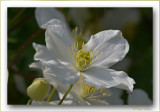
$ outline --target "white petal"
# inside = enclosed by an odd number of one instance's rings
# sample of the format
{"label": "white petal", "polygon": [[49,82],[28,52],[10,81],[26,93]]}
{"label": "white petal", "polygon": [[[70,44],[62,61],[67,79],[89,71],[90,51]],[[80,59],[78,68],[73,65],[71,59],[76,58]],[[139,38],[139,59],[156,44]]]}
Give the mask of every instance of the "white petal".
{"label": "white petal", "polygon": [[34,60],[40,61],[44,61],[44,62],[48,61],[53,60],[57,61],[55,57],[50,53],[46,46],[41,45],[34,43],[33,42],[33,46],[36,51],[35,55],[34,56]]}
{"label": "white petal", "polygon": [[92,67],[87,70],[83,72],[82,73],[83,77],[83,81],[86,83],[99,89],[99,88],[104,87],[108,88],[113,87],[115,87],[123,89],[132,91],[133,89],[133,84],[135,83],[133,79],[129,77],[128,76],[125,72],[120,71],[116,71],[102,67],[94,66]]}
{"label": "white petal", "polygon": [[38,24],[40,28],[41,27],[42,29],[42,25],[46,23],[48,21],[52,19],[58,19],[64,22],[65,22],[65,18],[62,13],[57,10],[54,8],[36,8],[35,12],[35,16]]}
{"label": "white petal", "polygon": [[68,85],[75,84],[77,82],[80,76],[80,73],[75,70],[76,69],[69,68],[69,63],[68,66],[64,65],[60,63],[55,64],[55,63],[53,64],[49,62],[48,61],[45,65],[43,72],[44,76],[47,75],[49,75],[56,79],[60,80],[63,84],[70,84]]}
{"label": "white petal", "polygon": [[53,61],[55,63],[59,63],[56,61],[58,61],[49,51],[46,46],[41,45],[39,44],[33,43],[33,46],[36,51],[35,55],[34,56],[34,60],[36,60],[36,62],[34,62],[28,66],[30,67],[30,68],[38,70],[42,70],[43,67],[46,62],[51,61],[52,61],[52,63],[53,65]]}
{"label": "white petal", "polygon": [[[45,105],[43,106],[49,105],[47,106],[52,105],[50,106],[54,105],[57,105],[57,102],[53,102],[50,104],[49,102],[43,101],[35,101],[33,100],[31,105],[37,106],[41,106]],[[29,105],[29,100],[28,103],[27,105]]]}
{"label": "white petal", "polygon": [[[66,62],[74,64],[74,60],[71,54],[69,54],[68,49],[72,48],[71,47],[74,43],[74,41],[69,34],[65,26],[60,20],[55,20],[55,19],[50,21],[48,21],[52,23],[52,26],[51,24],[48,26],[45,34],[46,36],[45,41],[46,39],[46,45],[49,50],[56,58]],[[45,26],[48,24],[46,23],[44,26]]]}
{"label": "white petal", "polygon": [[107,30],[98,33],[92,36],[91,38],[86,45],[86,50],[89,50],[90,48],[94,49],[93,54],[99,52],[99,55],[95,58],[94,58],[92,62],[94,65],[101,66],[105,66],[110,67],[117,62],[123,59],[128,51],[129,50],[129,46],[127,40],[124,39],[120,31],[116,30]]}
{"label": "white petal", "polygon": [[[43,76],[44,74],[44,78],[48,80],[50,84],[52,84],[55,89],[56,87],[56,91],[57,89],[59,94],[60,99],[61,99],[69,88],[69,85],[68,84],[64,84],[52,75],[44,73]],[[76,88],[77,87],[75,83],[69,94],[68,96],[67,94],[66,100],[73,100],[75,105],[87,105],[87,102],[83,100],[79,93],[77,93]]]}
{"label": "white petal", "polygon": [[[62,104],[61,105],[69,106],[76,105],[74,101],[72,100],[64,100]],[[57,101],[57,105],[59,102],[61,101]],[[51,103],[52,103],[52,102],[51,101]]]}
{"label": "white petal", "polygon": [[[43,101],[39,102],[41,101],[32,101],[32,105],[37,106],[55,106],[53,105],[57,106],[60,101],[58,100],[49,102]],[[64,100],[62,104],[63,105],[74,105],[74,102],[71,100]],[[28,104],[26,105],[29,105],[29,101]]]}
{"label": "white petal", "polygon": [[43,73],[44,78],[47,80],[48,80],[48,81],[56,90],[60,92],[65,93],[69,87],[69,85],[68,84],[64,84],[56,78],[53,76],[49,74]]}
{"label": "white petal", "polygon": [[[68,94],[65,99],[68,100],[73,100],[73,98],[71,94]],[[62,99],[64,95],[64,93],[58,92],[60,100],[61,99]],[[67,92],[67,89],[66,90]]]}
{"label": "white petal", "polygon": [[37,70],[41,70],[43,66],[40,61],[38,62],[34,62],[29,65],[30,68]]}
{"label": "white petal", "polygon": [[151,100],[148,96],[148,95],[144,90],[140,89],[137,89],[133,90],[133,92],[129,94],[128,99],[128,104],[131,105],[152,105],[153,104]]}
{"label": "white petal", "polygon": [[[75,87],[77,87],[76,84],[75,84],[68,95],[67,94],[66,100],[72,100],[74,103],[74,105],[91,105],[83,99],[80,95],[80,94],[76,92],[79,92],[75,90]],[[59,91],[59,96],[61,100],[62,98],[63,97],[65,93],[60,93]],[[66,92],[67,90],[69,88],[66,88]]]}

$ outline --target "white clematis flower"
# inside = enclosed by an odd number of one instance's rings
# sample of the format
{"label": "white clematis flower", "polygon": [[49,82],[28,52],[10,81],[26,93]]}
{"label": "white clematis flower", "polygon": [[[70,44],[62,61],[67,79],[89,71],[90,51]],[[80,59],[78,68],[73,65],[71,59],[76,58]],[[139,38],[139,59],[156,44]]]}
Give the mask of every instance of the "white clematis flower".
{"label": "white clematis flower", "polygon": [[[90,86],[81,81],[77,81],[79,82],[76,84],[75,84],[70,93],[67,97],[66,100],[73,100],[75,103],[75,105],[123,105],[124,102],[122,98],[121,99],[122,93],[122,89],[113,88],[107,89],[103,88],[99,89],[94,88],[96,87]],[[65,95],[59,92],[60,99],[61,98]]]}
{"label": "white clematis flower", "polygon": [[[108,89],[103,88],[97,89],[94,87],[87,84],[82,81],[82,77],[80,77],[80,79],[73,87],[66,99],[68,100],[72,100],[74,101],[76,105],[108,105],[108,103],[105,99],[104,101],[103,98],[111,96],[110,95],[110,91],[106,90]],[[64,94],[59,92],[60,99],[61,98],[65,95]]]}
{"label": "white clematis flower", "polygon": [[[129,47],[128,43],[123,37],[120,31],[116,30],[108,30],[100,32],[92,36],[90,40],[84,45],[83,43],[83,47],[82,49],[78,51],[76,45],[75,41],[71,38],[71,36],[63,22],[59,20],[55,19],[49,21],[41,27],[46,28],[45,38],[46,42],[46,47],[41,45],[33,44],[33,45],[37,52],[36,53],[34,57],[35,60],[40,61],[29,66],[31,67],[36,66],[41,66],[41,68],[43,64],[43,71],[44,77],[48,79],[49,81],[53,78],[57,80],[57,79],[64,84],[69,84],[67,85],[75,84],[79,79],[81,75],[82,77],[82,81],[91,86],[93,86],[99,89],[103,87],[107,88],[114,87],[132,91],[133,89],[134,80],[131,78],[125,73],[121,71],[117,71],[110,69],[109,68],[117,62],[123,59],[128,51]],[[50,78],[45,77],[50,75]]]}

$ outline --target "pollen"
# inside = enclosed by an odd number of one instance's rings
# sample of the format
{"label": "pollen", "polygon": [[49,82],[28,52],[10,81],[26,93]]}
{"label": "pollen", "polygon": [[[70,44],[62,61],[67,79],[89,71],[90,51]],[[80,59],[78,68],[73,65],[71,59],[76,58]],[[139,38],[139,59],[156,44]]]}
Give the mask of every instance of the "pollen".
{"label": "pollen", "polygon": [[90,66],[93,59],[98,56],[99,52],[99,51],[95,53],[93,53],[94,49],[90,48],[90,50],[88,51],[86,51],[85,44],[86,43],[84,39],[83,40],[81,31],[80,33],[77,33],[78,28],[76,26],[75,30],[72,31],[72,35],[74,35],[74,39],[76,44],[75,44],[70,48],[68,50],[69,55],[73,58],[74,58],[75,66],[76,70],[81,71],[81,72],[85,70]]}
{"label": "pollen", "polygon": [[84,42],[82,45],[82,49],[78,51],[78,52],[75,58],[76,62],[76,69],[80,71],[86,70],[85,69],[89,66],[87,65],[91,64],[91,60],[92,61],[94,56],[92,55],[91,54],[92,51],[90,50],[91,51],[86,51],[85,48]]}

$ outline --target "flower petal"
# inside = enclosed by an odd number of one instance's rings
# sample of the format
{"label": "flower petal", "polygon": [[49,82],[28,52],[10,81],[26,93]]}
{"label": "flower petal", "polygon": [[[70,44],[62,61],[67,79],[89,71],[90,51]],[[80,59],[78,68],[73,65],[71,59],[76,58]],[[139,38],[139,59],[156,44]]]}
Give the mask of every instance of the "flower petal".
{"label": "flower petal", "polygon": [[[52,75],[45,73],[43,74],[45,79],[47,79],[50,84],[55,88],[56,88],[57,92],[58,91],[60,99],[61,99],[69,88],[69,85],[68,84],[64,84],[55,77]],[[67,94],[66,100],[73,100],[74,102],[74,104],[79,105],[87,105],[87,102],[86,102],[80,97],[79,92],[78,94],[76,90],[75,92],[76,83],[71,90],[69,94],[68,96]]]}
{"label": "flower petal", "polygon": [[[79,94],[76,88],[75,90],[76,86],[77,88],[76,83],[71,90],[70,92],[65,99],[68,100],[73,100],[74,104],[77,105],[90,105],[88,102],[83,99],[80,95],[80,92]],[[59,92],[59,96],[61,100],[62,98],[63,97],[65,93],[63,93]],[[66,92],[67,90],[69,88],[66,88]]]}
{"label": "flower petal", "polygon": [[72,66],[68,65],[70,64],[64,65],[60,63],[56,63],[52,62],[54,63],[53,65],[51,60],[50,62],[45,63],[45,67],[43,69],[44,78],[46,76],[44,75],[48,75],[52,76],[53,80],[54,78],[59,80],[60,81],[64,84],[68,84],[69,85],[73,84],[77,82],[80,76],[80,75],[81,74],[74,69],[70,67]]}
{"label": "flower petal", "polygon": [[86,50],[90,50],[90,48],[94,49],[93,54],[97,54],[95,53],[99,52],[98,56],[95,57],[92,62],[94,65],[101,66],[105,66],[110,67],[116,63],[117,62],[123,59],[128,51],[129,50],[129,46],[127,40],[124,39],[120,31],[118,30],[107,30],[98,33],[92,36],[91,38],[86,45]]}
{"label": "flower petal", "polygon": [[52,19],[58,19],[64,22],[65,22],[65,18],[62,13],[57,10],[54,8],[36,8],[35,13],[35,17],[39,26],[39,27],[43,28],[45,28],[41,26],[46,23],[48,21]]}
{"label": "flower petal", "polygon": [[38,61],[42,61],[47,62],[45,61],[53,60],[57,61],[55,57],[50,53],[46,46],[41,45],[34,43],[33,42],[33,46],[36,51],[35,55],[34,56],[34,60]]}
{"label": "flower petal", "polygon": [[59,92],[65,93],[69,87],[69,85],[68,84],[64,84],[56,78],[53,76],[49,74],[45,73],[43,73],[44,78],[58,91]]}
{"label": "flower petal", "polygon": [[44,25],[42,26],[48,26],[45,34],[46,36],[45,41],[46,39],[46,45],[49,50],[56,58],[66,62],[74,64],[72,63],[74,63],[74,59],[71,54],[69,54],[68,48],[69,50],[74,43],[74,40],[72,39],[65,26],[60,20],[59,20],[54,19],[48,22],[53,24],[51,25],[52,24],[47,25],[47,23]]}
{"label": "flower petal", "polygon": [[148,95],[144,90],[140,89],[136,89],[131,93],[129,94],[128,99],[128,104],[131,105],[152,105],[153,104],[151,100],[149,99]]}
{"label": "flower petal", "polygon": [[33,69],[37,70],[41,70],[43,66],[41,62],[39,60],[38,62],[34,62],[29,65],[30,68]]}
{"label": "flower petal", "polygon": [[[37,106],[54,106],[59,105],[57,104],[61,101],[58,100],[49,102],[43,101],[39,102],[41,101],[32,101],[32,105]],[[63,105],[74,105],[74,102],[71,100],[64,100],[62,104]],[[29,106],[29,101],[28,104]]]}
{"label": "flower petal", "polygon": [[132,78],[128,77],[128,75],[124,72],[120,71],[116,71],[102,67],[94,66],[92,67],[87,70],[83,72],[82,73],[83,77],[83,81],[86,83],[99,89],[99,88],[104,87],[108,88],[113,87],[115,87],[123,89],[132,91],[133,89],[133,84],[135,84],[134,80]]}

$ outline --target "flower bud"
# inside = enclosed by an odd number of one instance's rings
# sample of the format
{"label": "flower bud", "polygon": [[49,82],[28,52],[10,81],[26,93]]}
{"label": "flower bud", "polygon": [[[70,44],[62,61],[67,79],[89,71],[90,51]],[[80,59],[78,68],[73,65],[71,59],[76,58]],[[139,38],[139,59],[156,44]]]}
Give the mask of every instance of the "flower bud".
{"label": "flower bud", "polygon": [[36,79],[35,79],[31,85],[27,88],[27,93],[30,98],[36,101],[43,101],[44,99],[47,95],[49,91],[51,86],[50,85],[46,79],[42,78],[38,78]]}

